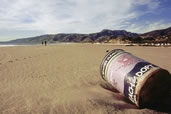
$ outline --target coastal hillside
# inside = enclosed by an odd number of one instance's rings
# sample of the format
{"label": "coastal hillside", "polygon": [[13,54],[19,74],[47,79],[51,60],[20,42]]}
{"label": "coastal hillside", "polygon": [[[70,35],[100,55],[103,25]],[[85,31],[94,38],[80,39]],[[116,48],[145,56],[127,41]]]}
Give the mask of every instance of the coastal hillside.
{"label": "coastal hillside", "polygon": [[74,43],[138,43],[151,42],[156,43],[161,42],[166,43],[171,42],[171,26],[170,28],[148,32],[143,34],[134,33],[123,30],[111,30],[105,29],[101,31],[96,33],[84,34],[73,33],[69,34],[62,33],[58,34],[49,34],[33,37],[27,38],[23,38],[9,41],[5,42],[0,42],[0,44],[39,44],[43,41],[48,41],[48,43],[67,43],[65,42]]}
{"label": "coastal hillside", "polygon": [[140,37],[141,37],[143,41],[150,42],[171,42],[171,26],[170,28],[159,30],[157,30],[145,33],[140,35]]}

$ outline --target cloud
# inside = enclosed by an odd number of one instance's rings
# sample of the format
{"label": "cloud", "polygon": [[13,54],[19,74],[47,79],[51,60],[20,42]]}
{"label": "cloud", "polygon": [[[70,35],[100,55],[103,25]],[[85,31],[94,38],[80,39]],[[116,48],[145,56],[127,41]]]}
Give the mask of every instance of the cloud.
{"label": "cloud", "polygon": [[38,0],[1,0],[0,9],[0,30],[14,31],[16,35],[18,30],[18,36],[20,36],[20,31],[36,31],[42,34],[51,33],[62,33],[60,32],[68,33],[66,32],[73,33],[77,32],[82,33],[86,33],[95,32],[99,31],[103,29],[124,29],[128,27],[130,21],[143,15],[144,15],[144,12],[140,10],[140,11],[134,9],[140,6],[147,6],[147,11],[152,11],[157,8],[160,4],[158,0],[126,0],[122,1],[116,0],[105,0],[107,1],[101,0],[42,0],[44,1]]}
{"label": "cloud", "polygon": [[170,23],[166,23],[162,20],[158,21],[152,22],[148,22],[148,21],[142,25],[133,23],[134,24],[129,23],[130,25],[131,26],[127,27],[127,30],[134,32],[141,33],[143,33],[155,30],[160,29],[164,29],[170,27],[171,27],[171,21]]}
{"label": "cloud", "polygon": [[148,5],[146,6],[150,9],[155,9],[159,7],[160,3],[158,0],[138,0],[134,2],[136,5]]}

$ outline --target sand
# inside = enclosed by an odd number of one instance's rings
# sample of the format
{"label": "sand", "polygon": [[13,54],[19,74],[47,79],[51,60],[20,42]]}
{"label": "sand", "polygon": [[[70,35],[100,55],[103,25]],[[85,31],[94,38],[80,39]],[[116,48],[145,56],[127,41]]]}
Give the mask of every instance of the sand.
{"label": "sand", "polygon": [[143,109],[138,108],[116,90],[109,85],[101,78],[100,73],[100,65],[102,60],[106,53],[104,52],[108,49],[113,49],[120,48],[130,52],[137,56],[142,58],[155,64],[170,71],[171,73],[171,64],[170,60],[171,56],[171,47],[157,47],[119,46],[98,44],[57,44],[59,45],[37,46],[32,46],[0,47],[0,113],[7,114],[25,114],[29,113],[34,114],[82,114],[107,114],[124,113],[128,114],[137,113],[141,114],[146,113],[162,113],[170,111],[168,110],[163,110]]}

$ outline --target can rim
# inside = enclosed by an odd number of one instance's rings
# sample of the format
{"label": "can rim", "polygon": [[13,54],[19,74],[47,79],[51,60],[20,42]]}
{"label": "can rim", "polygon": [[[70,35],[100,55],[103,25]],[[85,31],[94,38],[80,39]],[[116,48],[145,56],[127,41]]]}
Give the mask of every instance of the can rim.
{"label": "can rim", "polygon": [[121,52],[125,52],[124,51],[123,49],[115,49],[110,51],[109,51],[105,57],[103,59],[100,66],[100,70],[101,78],[102,76],[103,80],[107,80],[105,78],[105,72],[107,64],[109,61],[107,61],[106,65],[104,64],[107,58],[113,53],[114,53],[110,58],[110,59],[115,55]]}

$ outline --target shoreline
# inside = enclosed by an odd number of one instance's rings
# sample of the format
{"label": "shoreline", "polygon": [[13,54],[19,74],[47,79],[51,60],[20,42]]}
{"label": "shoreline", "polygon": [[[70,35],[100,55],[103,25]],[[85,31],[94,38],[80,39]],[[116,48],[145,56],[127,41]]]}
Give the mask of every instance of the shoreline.
{"label": "shoreline", "polygon": [[[138,44],[121,44],[107,43],[56,43],[54,44],[47,44],[47,46],[51,46],[64,45],[97,45],[101,46],[99,45],[104,46],[118,46],[133,47],[153,47],[158,48],[156,47],[162,48],[160,47],[164,48],[163,47],[167,48],[171,48],[171,45],[144,45],[140,44],[142,45]],[[29,44],[31,45],[28,44],[24,44],[26,45],[22,44],[21,45],[19,44],[8,44],[10,45],[6,44],[8,45],[0,44],[0,48],[3,47],[16,47],[31,46],[45,46],[41,44]]]}

